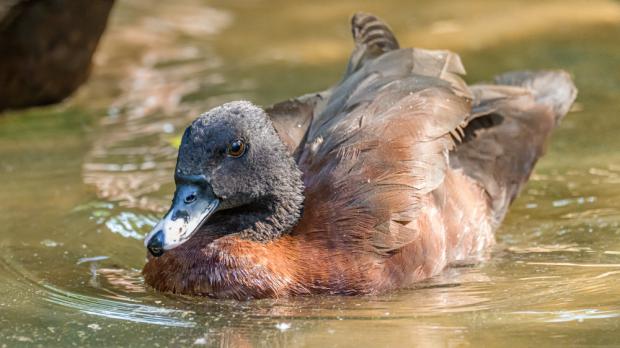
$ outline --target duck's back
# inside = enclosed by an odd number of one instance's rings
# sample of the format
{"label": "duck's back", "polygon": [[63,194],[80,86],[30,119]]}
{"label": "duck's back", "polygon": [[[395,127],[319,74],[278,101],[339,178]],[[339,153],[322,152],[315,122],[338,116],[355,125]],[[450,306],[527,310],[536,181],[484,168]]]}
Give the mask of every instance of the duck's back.
{"label": "duck's back", "polygon": [[[460,77],[464,72],[459,57],[451,52],[416,49],[401,49],[388,28],[373,16],[357,15],[353,19],[353,29],[356,46],[343,80],[331,90],[307,96],[295,101],[300,112],[292,120],[304,125],[305,132],[291,137],[300,169],[304,172],[306,191],[304,214],[293,234],[304,240],[309,249],[319,245],[331,252],[332,268],[321,275],[328,282],[342,275],[341,286],[349,291],[368,292],[398,286],[434,275],[451,262],[480,258],[493,242],[493,232],[505,214],[507,207],[529,176],[536,161],[541,155],[550,132],[567,111],[575,96],[575,89],[568,75],[562,72],[514,73],[500,76],[495,84],[468,86]],[[346,274],[356,274],[351,268],[359,270],[354,279],[348,279]],[[322,284],[333,289],[335,284]],[[278,106],[271,111],[277,115]]]}

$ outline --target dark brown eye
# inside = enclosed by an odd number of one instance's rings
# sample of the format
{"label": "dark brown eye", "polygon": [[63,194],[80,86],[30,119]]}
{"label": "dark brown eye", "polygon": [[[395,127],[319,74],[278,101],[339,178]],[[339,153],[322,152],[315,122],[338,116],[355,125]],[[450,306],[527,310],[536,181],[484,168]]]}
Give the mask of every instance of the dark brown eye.
{"label": "dark brown eye", "polygon": [[245,153],[246,147],[246,143],[242,140],[238,139],[229,144],[227,148],[227,154],[232,157],[236,158],[241,156]]}

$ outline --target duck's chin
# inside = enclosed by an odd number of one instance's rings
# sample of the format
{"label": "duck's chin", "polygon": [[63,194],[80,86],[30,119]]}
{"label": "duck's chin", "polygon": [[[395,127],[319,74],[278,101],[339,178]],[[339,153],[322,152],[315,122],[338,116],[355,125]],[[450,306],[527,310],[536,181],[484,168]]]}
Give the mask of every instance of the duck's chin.
{"label": "duck's chin", "polygon": [[[195,234],[207,234],[213,240],[226,236],[233,235],[241,239],[260,242],[267,242],[278,238],[286,232],[283,228],[283,224],[279,222],[278,212],[274,212],[273,207],[269,207],[258,202],[248,204],[218,211],[210,217],[207,223]],[[287,211],[281,214],[288,214]]]}

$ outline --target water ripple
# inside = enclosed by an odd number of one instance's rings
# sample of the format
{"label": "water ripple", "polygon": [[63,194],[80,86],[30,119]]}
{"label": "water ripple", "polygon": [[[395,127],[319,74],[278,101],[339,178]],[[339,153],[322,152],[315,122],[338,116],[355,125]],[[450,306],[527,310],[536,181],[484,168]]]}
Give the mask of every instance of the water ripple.
{"label": "water ripple", "polygon": [[[192,320],[193,311],[167,308],[161,305],[157,306],[106,299],[101,296],[92,296],[78,293],[63,289],[44,281],[38,280],[20,265],[12,262],[8,256],[2,256],[0,260],[0,270],[4,270],[12,274],[10,287],[23,293],[36,294],[35,301],[41,299],[46,302],[92,315],[102,317],[140,323],[172,327],[179,327],[190,328],[196,325]],[[138,302],[134,297],[133,301]]]}
{"label": "water ripple", "polygon": [[75,309],[88,314],[114,319],[118,319],[140,323],[152,324],[173,327],[194,327],[196,323],[182,318],[192,313],[187,311],[164,308],[132,303],[128,303],[84,295],[79,294],[57,288],[48,284],[40,284],[43,288],[47,290],[45,301],[66,307]]}

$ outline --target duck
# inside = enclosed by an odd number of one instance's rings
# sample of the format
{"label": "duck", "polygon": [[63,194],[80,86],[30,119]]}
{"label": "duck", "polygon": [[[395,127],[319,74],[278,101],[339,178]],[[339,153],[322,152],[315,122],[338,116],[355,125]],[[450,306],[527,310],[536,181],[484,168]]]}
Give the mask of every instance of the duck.
{"label": "duck", "polygon": [[176,188],[170,209],[146,237],[147,261],[142,271],[146,285],[160,292],[241,300],[316,295],[374,295],[409,287],[441,273],[452,265],[484,262],[495,243],[494,234],[512,203],[528,179],[538,159],[543,155],[550,135],[569,110],[578,92],[568,72],[557,70],[507,72],[495,77],[493,81],[468,86],[462,78],[466,74],[459,56],[451,51],[401,47],[387,24],[372,14],[356,13],[350,21],[355,46],[341,80],[329,89],[280,102],[264,109],[248,101],[233,101],[214,108],[195,119],[183,134],[174,174]]}

